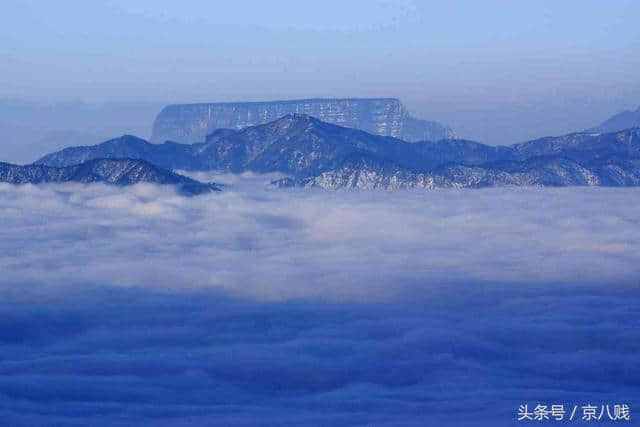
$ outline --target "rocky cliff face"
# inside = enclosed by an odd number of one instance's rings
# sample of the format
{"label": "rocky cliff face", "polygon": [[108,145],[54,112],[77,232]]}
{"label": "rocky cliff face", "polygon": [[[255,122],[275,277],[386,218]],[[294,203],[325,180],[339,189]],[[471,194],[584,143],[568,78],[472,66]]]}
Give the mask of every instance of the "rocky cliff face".
{"label": "rocky cliff face", "polygon": [[423,120],[412,117],[398,99],[388,98],[378,99],[316,99],[258,102],[222,103],[171,105],[164,108],[156,118],[153,128],[152,141],[158,143],[167,141],[184,142],[203,142],[207,136],[216,129],[225,128],[236,130],[273,121],[288,114],[300,113],[309,115],[332,124],[363,130],[376,135],[391,136],[410,142],[424,140],[436,141],[453,138],[454,134],[450,128],[437,122]]}

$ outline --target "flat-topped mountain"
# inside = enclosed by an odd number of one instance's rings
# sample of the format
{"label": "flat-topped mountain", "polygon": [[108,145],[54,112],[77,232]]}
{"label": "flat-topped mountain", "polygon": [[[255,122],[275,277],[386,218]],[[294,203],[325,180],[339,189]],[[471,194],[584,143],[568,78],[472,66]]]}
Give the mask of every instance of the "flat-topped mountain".
{"label": "flat-topped mountain", "polygon": [[122,186],[145,182],[166,185],[175,185],[182,194],[193,195],[220,190],[215,184],[206,184],[155,166],[143,160],[135,159],[94,159],[79,164],[63,167],[55,167],[39,165],[16,165],[5,163],[0,163],[0,182],[15,184],[66,183],[64,182],[94,183],[98,182]]}
{"label": "flat-topped mountain", "polygon": [[221,170],[236,173],[247,171],[285,173],[291,177],[278,182],[278,186],[381,188],[481,187],[507,185],[606,185],[617,186],[640,185],[640,128],[605,134],[585,132],[556,137],[548,137],[510,146],[490,146],[471,141],[455,140],[428,141],[409,143],[392,137],[376,135],[327,123],[304,114],[290,114],[272,122],[239,130],[219,129],[209,135],[204,143],[190,144],[171,143],[153,144],[131,136],[125,136],[93,146],[73,147],[43,157],[36,164],[66,166],[96,158],[139,158],[168,169],[203,170]]}
{"label": "flat-topped mountain", "polygon": [[224,128],[236,130],[270,122],[288,114],[306,114],[326,122],[357,129],[378,135],[395,137],[407,141],[437,140],[453,138],[453,131],[448,127],[437,122],[423,120],[411,116],[399,100],[392,98],[350,98],[348,99],[311,99],[256,102],[242,102],[169,105],[162,110],[155,119],[151,140],[157,143],[168,141],[191,143],[204,141],[207,135],[220,128]]}

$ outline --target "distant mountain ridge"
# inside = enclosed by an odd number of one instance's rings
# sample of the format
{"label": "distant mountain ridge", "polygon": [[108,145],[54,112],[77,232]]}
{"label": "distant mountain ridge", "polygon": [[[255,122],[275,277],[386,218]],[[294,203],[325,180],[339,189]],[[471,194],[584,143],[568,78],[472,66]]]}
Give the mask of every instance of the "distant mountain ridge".
{"label": "distant mountain ridge", "polygon": [[616,114],[605,121],[598,126],[587,130],[593,132],[614,132],[635,127],[640,127],[640,105],[635,111],[626,111]]}
{"label": "distant mountain ridge", "polygon": [[218,128],[226,128],[238,130],[248,127],[267,123],[289,114],[306,114],[326,122],[365,131],[377,135],[394,137],[411,142],[425,140],[436,140],[454,138],[454,133],[450,128],[437,122],[419,119],[411,116],[399,100],[394,98],[345,98],[327,99],[316,98],[310,99],[257,102],[230,102],[168,105],[159,113],[154,122],[151,141],[158,143],[173,141],[187,143],[204,142],[206,136]]}
{"label": "distant mountain ridge", "polygon": [[181,144],[168,142],[163,144],[152,144],[141,138],[131,135],[124,135],[96,145],[86,146],[69,147],[45,156],[33,163],[36,164],[59,167],[70,166],[95,159],[106,158],[127,158],[144,160],[165,169],[203,170],[201,168],[189,167],[189,162],[193,161],[197,145]]}
{"label": "distant mountain ridge", "polygon": [[65,166],[99,157],[125,157],[140,158],[168,169],[201,170],[221,170],[236,173],[247,171],[285,173],[291,177],[274,183],[279,186],[338,188],[399,188],[480,187],[510,185],[606,185],[617,186],[640,185],[640,127],[613,133],[582,132],[556,137],[548,137],[510,146],[490,146],[467,140],[447,140],[409,143],[392,137],[373,135],[363,131],[330,124],[304,114],[290,114],[272,122],[239,130],[219,129],[210,134],[204,143],[192,144],[165,143],[153,144],[131,136],[125,136],[91,147],[72,147],[46,156],[35,163],[56,166]]}
{"label": "distant mountain ridge", "polygon": [[153,144],[136,137],[127,135],[93,146],[70,147],[43,157],[34,163],[52,166],[68,166],[95,158],[115,158],[126,157],[143,159],[167,169],[197,170],[222,170],[237,173],[249,170],[257,172],[280,172],[297,175],[309,175],[337,166],[345,156],[359,152],[369,152],[381,158],[387,158],[413,169],[428,170],[447,162],[463,161],[472,165],[504,158],[506,147],[494,147],[463,140],[445,140],[438,142],[424,142],[410,143],[391,137],[373,135],[363,131],[330,124],[304,114],[290,114],[272,122],[235,131],[227,129],[218,130],[208,136],[205,143],[183,144],[168,142],[161,144]]}
{"label": "distant mountain ridge", "polygon": [[56,167],[40,165],[16,165],[0,162],[0,182],[15,184],[65,183],[63,182],[94,183],[98,182],[122,186],[145,182],[176,186],[181,193],[189,195],[194,195],[220,190],[215,184],[206,184],[158,167],[140,159],[94,159],[74,165],[63,167]]}
{"label": "distant mountain ridge", "polygon": [[298,178],[285,178],[272,182],[279,187],[316,187],[328,189],[350,188],[357,189],[384,189],[388,190],[420,188],[424,189],[447,188],[477,188],[507,186],[640,186],[640,158],[630,159],[610,158],[597,160],[587,165],[562,157],[547,156],[531,158],[525,161],[506,161],[473,166],[458,164],[447,165],[430,172],[417,172],[380,159],[363,157],[358,159],[349,159],[339,167],[314,176]]}

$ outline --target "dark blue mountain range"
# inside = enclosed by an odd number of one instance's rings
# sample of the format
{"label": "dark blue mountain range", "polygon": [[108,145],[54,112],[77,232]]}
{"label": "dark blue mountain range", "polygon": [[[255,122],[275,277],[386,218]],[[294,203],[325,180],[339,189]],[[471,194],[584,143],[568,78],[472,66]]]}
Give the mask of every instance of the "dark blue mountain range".
{"label": "dark blue mountain range", "polygon": [[185,144],[170,142],[153,144],[132,136],[125,136],[93,146],[71,147],[41,158],[36,164],[60,167],[73,165],[97,158],[131,158],[145,160],[165,169],[202,170],[218,170],[238,173],[246,171],[263,172],[279,172],[291,175],[277,185],[316,186],[330,188],[352,187],[357,188],[391,188],[476,187],[510,185],[608,185],[617,186],[640,185],[640,127],[607,134],[587,132],[544,138],[510,146],[490,146],[471,141],[450,139],[409,143],[392,137],[375,135],[363,131],[330,124],[303,114],[290,114],[272,122],[239,130],[219,129],[208,135],[205,143]]}
{"label": "dark blue mountain range", "polygon": [[216,185],[203,183],[158,167],[140,159],[93,159],[82,163],[63,167],[56,167],[40,165],[16,165],[5,163],[0,163],[0,182],[5,182],[16,184],[62,183],[67,182],[92,183],[98,182],[122,186],[145,182],[167,185],[173,185],[177,187],[180,193],[187,195],[194,195],[220,190]]}

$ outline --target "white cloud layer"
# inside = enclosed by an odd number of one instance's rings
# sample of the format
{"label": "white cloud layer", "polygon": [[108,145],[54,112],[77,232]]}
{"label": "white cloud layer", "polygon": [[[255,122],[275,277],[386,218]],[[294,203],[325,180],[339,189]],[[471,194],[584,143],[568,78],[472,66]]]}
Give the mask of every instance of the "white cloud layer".
{"label": "white cloud layer", "polygon": [[541,283],[637,285],[640,274],[640,189],[574,188],[552,189],[522,188],[401,192],[338,192],[270,189],[264,184],[264,176],[233,177],[223,193],[190,198],[177,196],[171,188],[142,185],[124,188],[97,185],[13,186],[0,184],[0,269],[4,272],[0,280],[2,284],[25,283],[67,284],[100,283],[168,289],[210,288],[228,290],[244,296],[271,299],[306,298],[375,300],[426,295],[435,287],[466,283],[500,283],[512,286]]}
{"label": "white cloud layer", "polygon": [[263,176],[209,176],[227,184],[226,192],[190,198],[179,197],[171,188],[144,185],[122,188],[100,185],[0,186],[0,424],[16,427],[163,426],[223,425],[228,426],[476,426],[521,425],[514,420],[519,404],[630,404],[633,411],[640,403],[640,286],[640,189],[506,189],[412,192],[337,192],[270,189]]}

